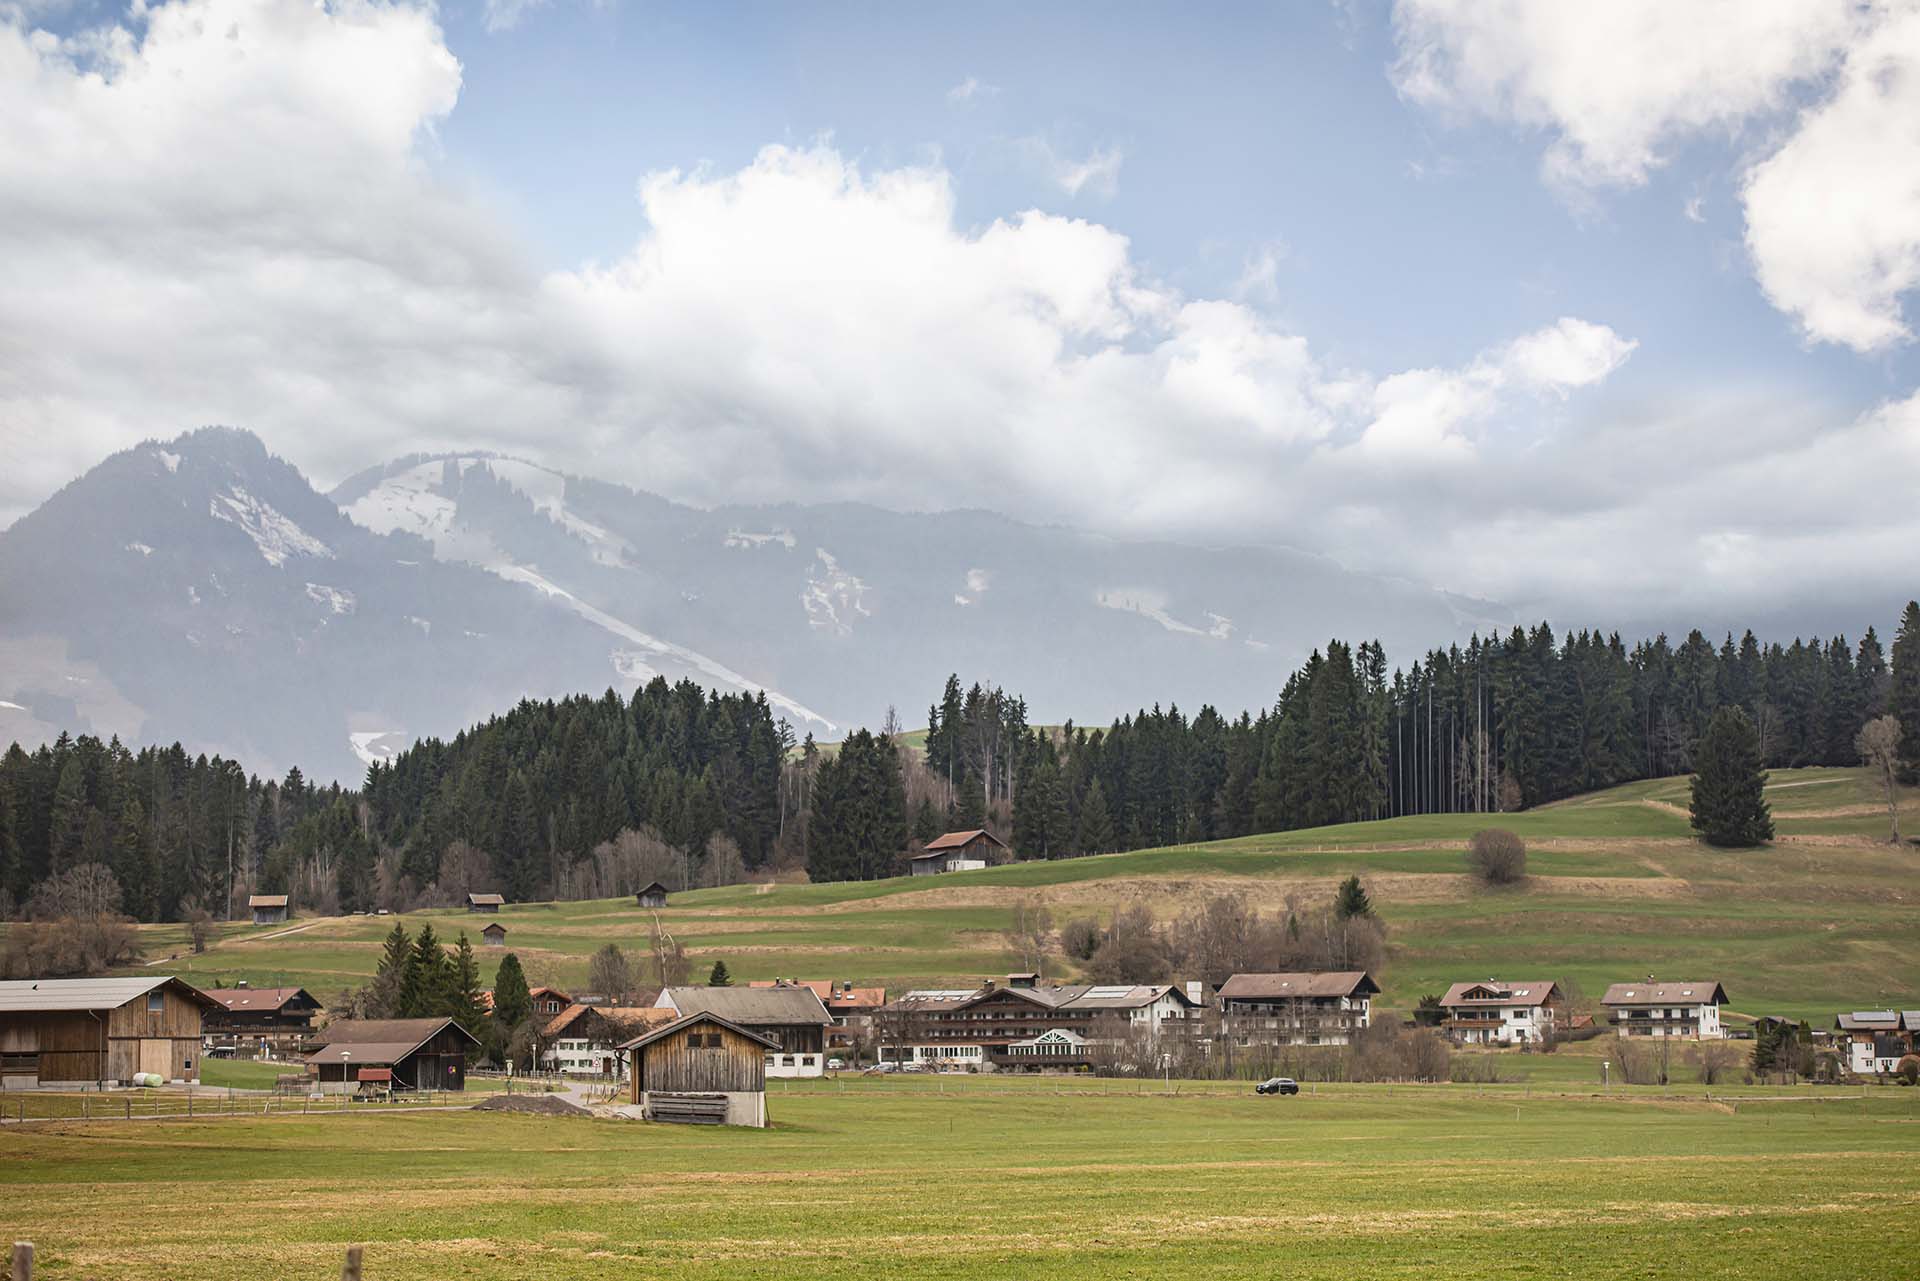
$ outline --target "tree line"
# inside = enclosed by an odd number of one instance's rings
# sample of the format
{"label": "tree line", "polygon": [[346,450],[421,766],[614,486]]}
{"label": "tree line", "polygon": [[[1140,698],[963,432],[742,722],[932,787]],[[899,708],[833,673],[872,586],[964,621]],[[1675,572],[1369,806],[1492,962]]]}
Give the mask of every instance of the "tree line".
{"label": "tree line", "polygon": [[[1190,718],[1176,707],[1144,709],[1101,728],[1032,726],[1020,696],[950,677],[929,711],[925,751],[911,750],[895,716],[836,745],[799,742],[759,694],[724,694],[658,678],[631,694],[528,702],[448,740],[426,739],[368,771],[360,790],[312,786],[296,767],[281,780],[261,779],[227,758],[66,735],[29,753],[16,743],[0,759],[0,917],[21,915],[51,879],[82,867],[103,869],[119,896],[109,913],[150,921],[238,915],[248,893],[290,893],[297,910],[315,914],[453,904],[469,890],[498,890],[514,900],[625,895],[658,878],[672,889],[801,871],[821,881],[897,875],[906,853],[947,829],[988,827],[1026,858],[1057,858],[1416,813],[1511,810],[1640,778],[1691,771],[1714,713],[1735,707],[1751,725],[1761,767],[1858,763],[1864,726],[1886,715],[1888,777],[1920,778],[1920,604],[1908,603],[1889,653],[1870,627],[1856,646],[1842,637],[1763,645],[1750,633],[1714,644],[1696,630],[1675,647],[1663,635],[1627,647],[1618,636],[1582,631],[1560,637],[1546,624],[1431,652],[1392,672],[1379,643],[1332,641],[1287,677],[1273,706],[1229,718],[1208,705]],[[42,919],[61,896],[41,896],[30,914]]]}

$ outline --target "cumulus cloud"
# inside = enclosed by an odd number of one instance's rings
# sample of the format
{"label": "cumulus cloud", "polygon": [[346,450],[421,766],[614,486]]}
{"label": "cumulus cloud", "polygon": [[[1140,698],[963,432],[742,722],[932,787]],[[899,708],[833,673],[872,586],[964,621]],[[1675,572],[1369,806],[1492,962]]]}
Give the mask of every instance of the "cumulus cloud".
{"label": "cumulus cloud", "polygon": [[1781,105],[1790,84],[1828,69],[1856,28],[1852,0],[1703,0],[1678,5],[1661,0],[1624,0],[1602,4],[1540,4],[1525,0],[1399,0],[1393,16],[1399,52],[1391,74],[1402,95],[1426,107],[1505,120],[1553,134],[1543,167],[1556,182],[1588,185],[1639,184],[1666,159],[1666,148],[1704,129],[1732,130],[1754,113]]}
{"label": "cumulus cloud", "polygon": [[1920,6],[1877,26],[1849,50],[1832,95],[1805,112],[1785,144],[1747,173],[1742,191],[1747,213],[1747,242],[1762,290],[1776,307],[1797,317],[1809,337],[1869,352],[1912,338],[1900,297],[1920,284]]}
{"label": "cumulus cloud", "polygon": [[982,81],[970,75],[947,91],[946,98],[950,106],[961,107],[969,105],[977,100],[996,96],[1000,91],[999,87]]}
{"label": "cumulus cloud", "polygon": [[[1551,183],[1573,192],[1643,183],[1685,141],[1704,135],[1735,135],[1755,122],[1785,122],[1740,178],[1749,250],[1758,283],[1771,304],[1795,319],[1808,338],[1871,352],[1911,338],[1900,300],[1920,282],[1920,8],[1913,0],[1706,0],[1686,5],[1640,0],[1594,5],[1542,5],[1520,0],[1397,0],[1394,82],[1408,101],[1455,116],[1481,116],[1549,134],[1542,170]],[[1684,206],[1687,218],[1703,221],[1700,195]]]}
{"label": "cumulus cloud", "polygon": [[[0,114],[25,125],[0,134],[0,341],[0,510],[16,515],[114,448],[211,421],[249,426],[322,482],[411,450],[492,447],[694,502],[857,499],[908,509],[970,505],[1123,533],[1291,543],[1452,587],[1516,600],[1590,580],[1618,598],[1659,588],[1646,571],[1648,530],[1684,548],[1676,574],[1779,537],[1753,511],[1806,509],[1805,408],[1770,435],[1767,403],[1710,406],[1660,424],[1596,425],[1581,401],[1631,357],[1634,341],[1594,319],[1558,318],[1451,363],[1398,371],[1350,370],[1240,300],[1188,295],[1141,267],[1124,233],[1096,221],[1033,209],[975,225],[958,220],[952,175],[938,165],[869,169],[827,144],[769,147],[734,172],[663,170],[642,176],[632,245],[607,262],[536,272],[496,218],[434,172],[434,129],[456,108],[461,76],[429,9],[342,0],[322,9],[258,0],[177,0],[79,43],[0,24]],[[1841,429],[1847,471],[1829,471],[1829,490],[1906,465],[1920,413],[1910,404]],[[1730,422],[1744,431],[1746,513],[1666,487],[1683,471],[1711,498]],[[1787,588],[1767,573],[1750,590]]]}

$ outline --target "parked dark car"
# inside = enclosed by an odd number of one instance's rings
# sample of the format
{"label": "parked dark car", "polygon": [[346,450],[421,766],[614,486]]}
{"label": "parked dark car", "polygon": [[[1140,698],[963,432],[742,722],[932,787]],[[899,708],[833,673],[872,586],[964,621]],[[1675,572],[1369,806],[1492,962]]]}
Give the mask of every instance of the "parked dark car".
{"label": "parked dark car", "polygon": [[1257,1085],[1255,1092],[1262,1095],[1295,1095],[1299,1093],[1299,1085],[1294,1079],[1275,1077],[1267,1080]]}

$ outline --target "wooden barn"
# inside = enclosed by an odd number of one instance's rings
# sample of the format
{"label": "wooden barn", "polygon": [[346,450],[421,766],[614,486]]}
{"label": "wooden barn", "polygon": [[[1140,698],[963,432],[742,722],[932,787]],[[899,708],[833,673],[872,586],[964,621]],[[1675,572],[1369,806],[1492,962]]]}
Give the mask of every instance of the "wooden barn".
{"label": "wooden barn", "polygon": [[649,1121],[766,1126],[765,1065],[769,1052],[778,1048],[777,1043],[717,1015],[703,1012],[685,1016],[621,1045],[628,1057],[632,1099]]}
{"label": "wooden barn", "polygon": [[359,1089],[360,1069],[391,1069],[391,1087],[400,1090],[464,1090],[467,1057],[479,1048],[479,1042],[449,1017],[388,1020],[340,1020],[331,1024],[315,1037],[321,1045],[305,1058],[316,1089],[326,1093],[348,1093]]}
{"label": "wooden barn", "polygon": [[221,1008],[213,1000],[180,979],[166,976],[64,980],[0,981],[0,1084],[7,1088],[130,1082],[136,1073],[152,1073],[170,1081],[197,1081],[204,1016]]}
{"label": "wooden barn", "polygon": [[662,990],[655,1004],[680,1016],[708,1013],[773,1042],[773,1049],[766,1055],[765,1072],[771,1077],[816,1077],[824,1075],[826,1032],[834,1023],[818,995],[809,988],[778,979],[772,987],[671,986]]}
{"label": "wooden barn", "polygon": [[285,895],[250,895],[247,901],[254,925],[283,924],[289,919],[289,897]]}
{"label": "wooden barn", "polygon": [[662,883],[655,881],[637,892],[637,903],[640,908],[666,908],[668,900],[668,890]]}
{"label": "wooden barn", "polygon": [[490,922],[481,931],[485,946],[495,948],[504,947],[508,928],[497,922]]}
{"label": "wooden barn", "polygon": [[466,905],[468,913],[497,913],[504,905],[504,897],[497,893],[469,893],[466,897]]}
{"label": "wooden barn", "polygon": [[910,859],[910,874],[917,876],[983,868],[1005,857],[1009,849],[1005,844],[985,829],[944,833],[926,844],[924,852]]}

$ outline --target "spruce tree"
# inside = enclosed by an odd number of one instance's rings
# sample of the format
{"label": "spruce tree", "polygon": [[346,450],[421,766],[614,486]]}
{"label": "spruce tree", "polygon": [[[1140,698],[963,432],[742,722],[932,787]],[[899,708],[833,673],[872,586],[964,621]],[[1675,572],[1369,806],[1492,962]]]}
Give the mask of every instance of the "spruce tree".
{"label": "spruce tree", "polygon": [[1900,741],[1901,782],[1910,784],[1920,782],[1920,602],[1910,601],[1905,610],[1891,652],[1891,668],[1886,711],[1899,721],[1902,730]]}
{"label": "spruce tree", "polygon": [[1114,828],[1100,780],[1095,778],[1090,783],[1082,801],[1080,819],[1076,843],[1082,854],[1097,854],[1111,852],[1115,846]]}
{"label": "spruce tree", "polygon": [[1764,791],[1767,775],[1763,768],[1757,732],[1745,713],[1736,707],[1723,706],[1712,715],[1696,749],[1697,767],[1691,786],[1691,823],[1704,841],[1714,846],[1739,847],[1759,845],[1772,839],[1773,827]]}
{"label": "spruce tree", "polygon": [[707,987],[733,987],[733,981],[724,960],[716,960],[707,980]]}
{"label": "spruce tree", "polygon": [[382,955],[372,982],[368,1005],[369,1016],[375,1018],[401,1017],[406,1001],[405,993],[412,964],[412,949],[407,930],[397,920],[385,940]]}
{"label": "spruce tree", "polygon": [[1351,875],[1338,886],[1335,902],[1335,918],[1342,921],[1373,916],[1373,911],[1369,896],[1357,875]]}
{"label": "spruce tree", "polygon": [[425,923],[415,939],[408,983],[404,990],[403,1003],[406,1008],[403,1017],[436,1017],[452,1014],[454,981],[452,964],[434,932],[431,923]]}
{"label": "spruce tree", "polygon": [[517,955],[510,952],[502,957],[495,976],[492,1016],[503,1044],[521,1024],[532,1015],[532,1004],[529,987]]}
{"label": "spruce tree", "polygon": [[464,930],[459,935],[454,963],[452,969],[452,997],[450,1013],[464,1030],[478,1037],[485,1026],[486,1011],[481,993],[479,966],[469,939]]}

